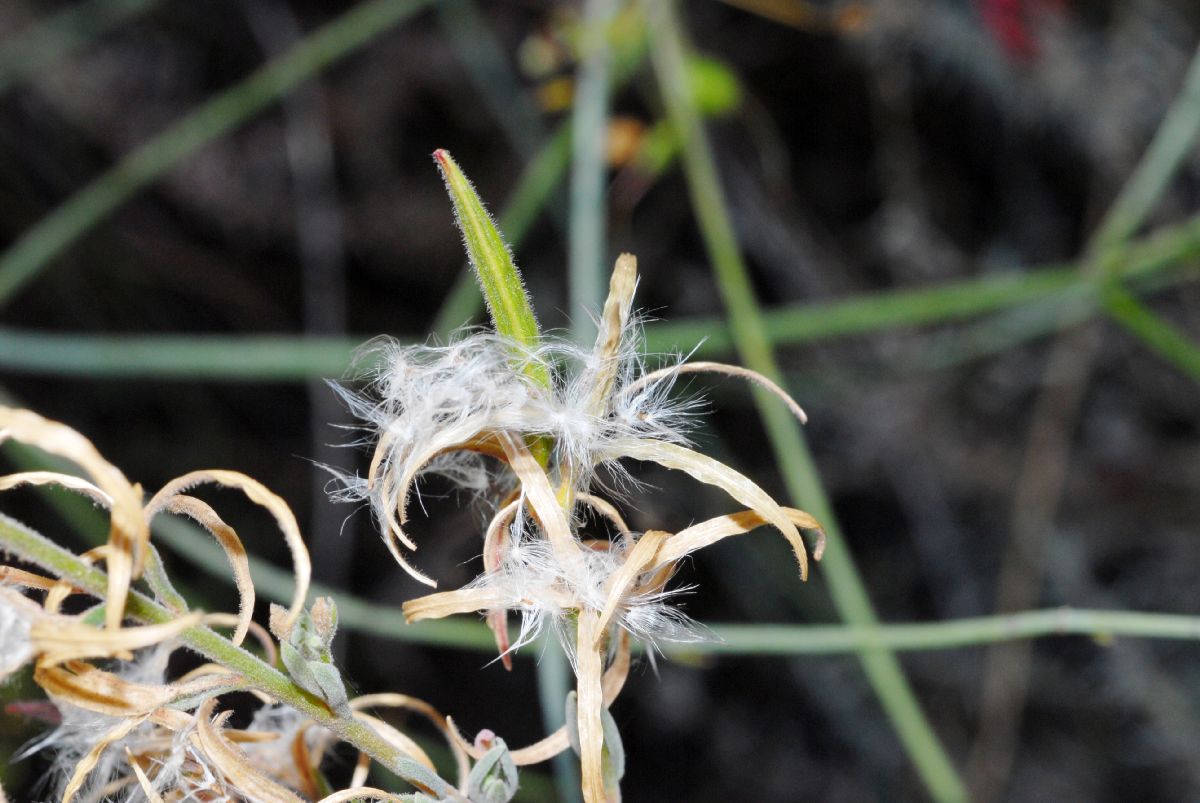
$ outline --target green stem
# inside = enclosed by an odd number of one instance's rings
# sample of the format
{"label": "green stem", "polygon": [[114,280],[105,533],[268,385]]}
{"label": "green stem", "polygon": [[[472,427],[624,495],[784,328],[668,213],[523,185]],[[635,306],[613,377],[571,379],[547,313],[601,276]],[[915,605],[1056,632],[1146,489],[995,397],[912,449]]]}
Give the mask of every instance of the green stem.
{"label": "green stem", "polygon": [[869,647],[900,651],[929,651],[967,648],[992,643],[1071,635],[1089,636],[1103,643],[1116,636],[1193,641],[1200,641],[1200,617],[1169,614],[1063,608],[912,624],[888,624],[866,629],[849,626],[829,626],[715,625],[710,628],[721,642],[701,645],[703,650],[693,650],[691,644],[668,648],[667,652],[750,655],[805,655],[850,653]]}
{"label": "green stem", "polygon": [[[442,797],[454,797],[453,787],[417,762],[401,753],[369,727],[353,718],[339,718],[320,700],[297,686],[287,677],[261,660],[206,627],[193,627],[180,634],[180,640],[203,656],[242,676],[248,685],[290,706],[365,753],[413,785]],[[0,514],[0,544],[3,550],[70,582],[87,593],[103,599],[107,591],[107,580],[103,572],[86,564],[76,556],[7,516]],[[149,625],[170,622],[175,615],[156,602],[134,591],[127,599],[126,613],[131,618]]]}
{"label": "green stem", "polygon": [[0,256],[0,307],[7,303],[27,282],[92,228],[135,195],[199,148],[248,120],[313,75],[361,47],[383,31],[403,21],[428,4],[430,0],[367,0],[305,37],[290,50],[200,106],[139,147],[48,214]]}
{"label": "green stem", "polygon": [[[1076,634],[1096,637],[1119,636],[1200,641],[1200,616],[1062,608],[928,623],[880,624],[867,628],[848,625],[710,625],[715,641],[683,645],[664,645],[665,652],[683,654],[776,654],[785,655],[853,653],[876,645],[893,650],[915,651],[965,648],[994,642]],[[358,632],[416,643],[479,651],[494,651],[495,645],[490,631],[480,623],[455,620],[405,625],[400,609],[377,604],[338,589],[313,586],[313,595],[334,597],[338,606],[340,627]],[[285,603],[291,599],[292,575],[251,558],[251,569],[255,585],[266,598]],[[185,556],[215,578],[230,582],[229,572],[218,547],[205,540],[187,539],[193,546]],[[159,533],[155,537],[175,549],[183,539]]]}
{"label": "green stem", "polygon": [[596,335],[589,313],[595,314],[604,294],[607,207],[605,203],[606,150],[608,130],[608,101],[610,78],[609,30],[616,12],[617,0],[585,0],[580,40],[581,57],[576,84],[575,100],[572,116],[573,143],[570,200],[568,264],[568,286],[573,337],[582,344],[589,345]]}
{"label": "green stem", "polygon": [[1200,48],[1198,48],[1186,75],[1184,85],[1176,97],[1132,176],[1125,183],[1091,240],[1093,251],[1104,251],[1129,239],[1139,228],[1163,194],[1183,161],[1190,155],[1200,128]]}
{"label": "green stem", "polygon": [[[876,643],[893,650],[916,651],[966,648],[994,642],[1075,634],[1101,638],[1116,636],[1200,641],[1200,616],[1062,608],[928,623],[882,624],[868,630],[845,625],[710,625],[715,641],[681,645],[664,645],[665,652],[677,654],[773,654],[788,655],[853,653]],[[489,652],[496,648],[491,632],[479,622],[451,619],[407,625],[399,608],[377,604],[339,589],[314,584],[311,595],[335,597],[339,613],[339,626],[346,630],[432,646]],[[155,538],[216,580],[232,583],[225,557],[218,546],[187,521],[160,517],[155,526]],[[283,604],[291,600],[294,579],[291,574],[251,556],[251,576],[261,596]],[[0,517],[0,542],[9,537]],[[104,531],[88,522],[77,522],[90,531]],[[99,522],[100,514],[89,506],[88,510]]]}
{"label": "green stem", "polygon": [[1169,362],[1193,380],[1200,382],[1200,348],[1187,334],[1159,316],[1134,296],[1114,283],[1105,289],[1105,307],[1109,315],[1123,327],[1141,340],[1143,344]]}
{"label": "green stem", "polygon": [[[79,335],[31,332],[0,327],[0,367],[6,370],[102,378],[149,377],[160,379],[243,381],[296,381],[318,376],[343,376],[350,366],[354,349],[368,337],[324,338],[266,335],[257,336]],[[790,304],[761,312],[767,336],[774,346],[792,346],[845,336],[868,334],[901,326],[933,325],[972,319],[1001,310],[1049,304],[1072,307],[1071,323],[1092,316],[1102,301],[1095,280],[1081,275],[1075,266],[1042,266],[1011,275],[978,277],[919,289],[866,294],[833,301]],[[1200,257],[1200,221],[1200,216],[1117,250],[1114,259],[1123,278],[1137,291],[1160,287],[1165,270]],[[714,357],[734,350],[731,328],[718,317],[701,316],[646,325],[646,348],[652,353],[700,345],[696,356]],[[514,242],[522,237],[554,182],[533,179],[519,187],[500,223],[505,231],[515,231]],[[435,332],[444,336],[476,314],[482,302],[474,279],[468,271],[452,295],[460,298],[443,306]],[[1014,345],[1058,328],[1051,315],[1005,325],[1005,337]],[[567,163],[569,134],[562,128],[542,155],[554,154],[544,165],[548,172],[563,172]]]}
{"label": "green stem", "polygon": [[[733,229],[712,153],[688,84],[682,28],[673,2],[644,0],[655,46],[651,48],[652,59],[669,118],[683,138],[683,161],[692,201],[730,321],[734,342],[745,365],[778,382],[782,379]],[[755,398],[791,495],[824,523],[828,541],[822,570],[841,618],[870,636],[878,631],[878,618],[833,513],[832,506],[818,478],[816,467],[802,432],[789,411],[763,391],[756,389]],[[859,654],[860,661],[897,734],[933,797],[940,801],[966,801],[967,791],[926,717],[895,656],[877,641],[869,639]]]}

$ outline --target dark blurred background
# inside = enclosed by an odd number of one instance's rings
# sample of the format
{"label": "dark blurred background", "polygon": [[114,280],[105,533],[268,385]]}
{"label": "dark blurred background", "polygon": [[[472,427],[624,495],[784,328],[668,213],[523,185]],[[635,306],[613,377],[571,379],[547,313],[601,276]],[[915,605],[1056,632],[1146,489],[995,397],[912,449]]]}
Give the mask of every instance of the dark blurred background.
{"label": "dark blurred background", "polygon": [[[681,9],[714,95],[708,126],[759,299],[770,308],[1075,263],[1177,94],[1200,36],[1200,6],[1189,0],[881,0],[847,3],[691,2]],[[430,152],[449,148],[492,206],[500,208],[532,157],[569,113],[580,7],[572,3],[496,1],[426,10],[384,33],[251,121],[199,150],[61,254],[0,311],[3,333],[298,335],[425,337],[463,268],[461,244]],[[888,622],[927,621],[1060,605],[1186,613],[1200,609],[1195,522],[1200,518],[1200,416],[1194,382],[1110,323],[1031,306],[943,326],[901,327],[779,348],[792,390],[812,419],[805,431],[879,615]],[[1200,800],[1200,675],[1193,643],[1063,637],[996,654],[981,647],[904,655],[903,664],[937,732],[980,800]],[[926,797],[853,655],[641,663],[614,709],[629,754],[626,800],[887,801]],[[195,467],[234,468],[260,479],[290,502],[313,543],[317,580],[394,607],[422,590],[391,563],[368,515],[329,503],[317,461],[363,471],[346,413],[323,382],[60,375],[52,367],[15,369],[0,352],[0,382],[8,398],[85,432],[126,475],[150,489]],[[351,5],[280,0],[160,1],[0,95],[0,241],[12,242],[128,151]],[[627,249],[640,257],[639,306],[668,321],[723,312],[677,162],[657,125],[663,109],[648,63],[641,63],[613,95],[608,256]],[[429,700],[472,731],[489,726],[518,746],[543,734],[532,649],[509,675],[485,653],[431,648],[345,631],[345,671],[361,691],[397,690]],[[679,581],[698,584],[685,607],[702,622],[836,622],[819,570],[807,587],[794,581],[782,539],[758,538],[726,543],[698,555]],[[484,508],[440,493],[433,481],[416,525],[421,564],[451,589],[473,576]],[[553,197],[515,252],[546,327],[567,328],[565,190]],[[718,382],[703,445],[778,494],[783,485],[747,392]],[[634,529],[671,528],[731,510],[728,500],[664,472],[652,472],[630,518]],[[1185,268],[1147,296],[1154,309],[1186,330],[1200,334],[1200,291]],[[264,516],[228,493],[220,498],[253,552],[285,567],[286,554]],[[1194,151],[1144,229],[1180,222],[1196,209],[1200,161]],[[0,2],[0,48],[17,41],[69,3]],[[87,544],[33,494],[14,494],[5,507],[78,550]],[[234,593],[176,556],[171,570],[207,610],[232,607]],[[41,727],[14,714],[0,714],[5,756]],[[548,766],[532,769],[525,799],[553,799]],[[34,757],[3,771],[10,791],[43,770]]]}

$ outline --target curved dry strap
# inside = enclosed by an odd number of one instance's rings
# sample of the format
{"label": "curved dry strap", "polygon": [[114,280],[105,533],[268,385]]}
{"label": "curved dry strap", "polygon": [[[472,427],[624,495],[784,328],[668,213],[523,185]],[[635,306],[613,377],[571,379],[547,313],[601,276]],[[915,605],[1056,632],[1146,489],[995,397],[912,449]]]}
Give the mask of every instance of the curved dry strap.
{"label": "curved dry strap", "polygon": [[192,738],[200,750],[235,789],[250,800],[263,803],[304,803],[301,798],[253,766],[251,759],[241,750],[224,737],[220,730],[220,725],[230,712],[225,712],[216,718],[211,718],[217,700],[211,699],[203,703],[195,713],[196,729]]}
{"label": "curved dry strap", "polygon": [[577,620],[577,645],[576,664],[577,686],[577,729],[581,766],[581,774],[584,803],[605,803],[606,798],[602,767],[603,757],[603,737],[602,714],[603,709],[602,670],[603,658],[599,645],[601,633],[598,629],[599,613],[589,610],[581,610]]}
{"label": "curved dry strap", "polygon": [[567,565],[581,557],[579,546],[570,529],[569,523],[545,471],[518,436],[502,432],[499,438],[510,467],[520,482],[523,495],[533,510],[560,563]]}
{"label": "curved dry strap", "polygon": [[582,385],[589,388],[584,410],[591,415],[602,417],[607,414],[609,401],[620,365],[620,348],[627,329],[633,298],[637,284],[637,260],[632,254],[622,253],[617,258],[610,280],[609,290],[599,322],[597,337],[592,354],[592,363]]}
{"label": "curved dry strap", "polygon": [[[631,664],[630,638],[627,632],[621,631],[613,661],[602,676],[603,705],[609,706],[617,699],[628,677]],[[563,726],[537,742],[517,750],[510,751],[510,756],[516,766],[527,766],[547,761],[570,747],[567,726]],[[487,752],[477,748],[464,738],[450,716],[446,719],[452,736],[461,749],[477,761]]]}
{"label": "curved dry strap", "polygon": [[413,739],[386,722],[374,716],[361,712],[354,712],[353,716],[355,720],[365,723],[375,730],[381,738],[402,754],[420,764],[432,772],[436,772],[436,767],[426,753]]}
{"label": "curved dry strap", "polygon": [[[70,595],[80,590],[63,578],[59,578],[52,588],[51,587],[43,601],[43,609],[49,614],[57,614],[63,601]],[[93,565],[97,560],[106,559],[111,551],[110,545],[105,544],[91,549],[79,555],[78,559],[87,565]]]}
{"label": "curved dry strap", "polygon": [[47,577],[6,565],[0,565],[0,586],[8,585],[41,590],[49,590],[62,582],[54,578]]}
{"label": "curved dry strap", "polygon": [[656,556],[664,540],[670,537],[669,533],[658,531],[647,531],[626,554],[620,567],[609,579],[607,584],[605,605],[595,624],[595,643],[592,648],[599,649],[610,622],[616,611],[641,575],[656,564]]}
{"label": "curved dry strap", "polygon": [[801,578],[806,580],[808,569],[807,551],[796,526],[778,503],[758,485],[734,469],[706,455],[672,443],[647,439],[625,438],[614,442],[605,452],[605,459],[630,458],[657,463],[667,468],[683,471],[699,481],[720,488],[733,498],[760,515],[787,538],[799,563]]}
{"label": "curved dry strap", "polygon": [[39,665],[52,666],[76,659],[131,656],[134,650],[154,645],[175,637],[191,627],[201,624],[202,616],[198,613],[184,615],[164,623],[116,629],[98,628],[82,623],[75,617],[47,616],[33,623],[30,629],[30,638],[36,653],[40,654]]}
{"label": "curved dry strap", "polygon": [[111,550],[107,562],[106,626],[113,630],[120,627],[131,582],[141,572],[149,531],[142,516],[141,490],[130,483],[120,471],[101,456],[92,443],[75,430],[63,424],[46,419],[30,411],[0,406],[0,442],[10,439],[31,445],[51,454],[68,459],[83,468],[94,484],[110,501],[110,530],[107,542]]}
{"label": "curved dry strap", "polygon": [[483,552],[484,572],[493,572],[500,567],[504,552],[503,547],[504,537],[522,503],[519,496],[500,509],[489,523],[484,535]]}
{"label": "curved dry strap", "polygon": [[239,472],[223,470],[201,470],[190,472],[167,483],[151,500],[146,507],[146,516],[152,516],[167,506],[170,500],[197,485],[210,483],[242,491],[252,502],[268,510],[274,517],[283,535],[292,557],[296,586],[286,620],[282,623],[286,629],[290,628],[303,609],[311,578],[311,562],[294,515],[284,500],[256,480]]}
{"label": "curved dry strap", "polygon": [[404,473],[398,478],[390,477],[389,464],[396,461],[386,455],[396,437],[393,433],[385,433],[378,444],[369,468],[367,481],[369,492],[379,494],[378,509],[383,512],[383,537],[393,557],[406,572],[419,582],[432,587],[437,587],[437,582],[411,565],[400,549],[400,544],[415,552],[417,545],[404,533],[403,526],[407,521],[407,507],[410,488],[426,465],[437,456],[454,451],[473,451],[504,459],[504,453],[487,437],[477,437],[480,433],[477,426],[471,425],[441,431],[431,439],[419,455],[404,460]]}
{"label": "curved dry strap", "polygon": [[700,361],[689,363],[682,363],[656,370],[642,376],[622,389],[621,395],[625,395],[667,378],[686,373],[713,373],[745,379],[765,389],[783,401],[795,417],[802,423],[807,423],[807,415],[797,402],[780,386],[772,380],[759,372],[739,366],[715,362]]}
{"label": "curved dry strap", "polygon": [[517,603],[505,593],[497,589],[484,587],[460,589],[446,592],[437,592],[407,601],[402,604],[402,609],[406,622],[410,624],[427,619],[438,619],[457,614],[484,611],[500,608],[507,608]]}
{"label": "curved dry strap", "polygon": [[[263,649],[265,662],[274,667],[277,662],[277,650],[274,640],[263,626],[251,620],[249,626],[248,631]],[[212,627],[238,627],[241,623],[240,615],[219,612],[204,614],[203,624]]]}
{"label": "curved dry strap", "polygon": [[[508,529],[520,505],[519,495],[500,509],[490,522],[484,536],[483,559],[485,572],[494,572],[500,567],[503,557],[504,534]],[[501,662],[507,672],[512,670],[512,659],[508,634],[508,618],[506,609],[498,609],[487,612],[486,622],[493,635]]]}
{"label": "curved dry strap", "polygon": [[467,781],[470,771],[470,764],[468,754],[462,750],[454,739],[447,717],[427,702],[411,696],[394,693],[378,693],[357,697],[349,702],[350,708],[355,711],[373,707],[401,708],[418,713],[428,719],[442,735],[454,756],[460,786]]}
{"label": "curved dry strap", "polygon": [[585,504],[610,521],[621,535],[627,537],[631,535],[631,530],[616,507],[602,498],[586,493],[578,493],[577,500]]}
{"label": "curved dry strap", "polygon": [[145,519],[149,522],[160,512],[164,512],[187,516],[213,536],[224,552],[231,566],[239,599],[237,623],[232,639],[233,643],[240,646],[244,640],[252,619],[256,593],[251,576],[248,555],[241,540],[234,529],[224,522],[211,506],[197,498],[182,493],[160,500],[157,495],[145,509]]}
{"label": "curved dry strap", "polygon": [[153,785],[138,762],[136,758],[128,746],[125,746],[124,751],[126,756],[126,760],[132,769],[139,785],[148,802],[149,803],[164,803],[161,797],[155,790]]}
{"label": "curved dry strap", "polygon": [[[729,537],[746,533],[758,527],[772,523],[757,511],[747,510],[736,513],[717,517],[686,528],[669,537],[658,551],[656,565],[672,564],[693,552]],[[792,508],[781,508],[796,527],[817,532],[818,538],[813,550],[814,560],[821,560],[825,545],[825,534],[819,522],[807,512]]]}
{"label": "curved dry strap", "polygon": [[103,754],[107,749],[127,736],[136,728],[148,719],[148,714],[139,717],[127,719],[122,721],[101,735],[88,752],[76,765],[72,774],[63,792],[62,803],[71,803],[90,775],[99,762]]}
{"label": "curved dry strap", "polygon": [[0,477],[0,491],[11,489],[23,485],[43,486],[55,485],[80,494],[90,499],[96,504],[106,509],[110,509],[113,501],[111,496],[89,481],[73,475],[49,471],[27,471]]}
{"label": "curved dry strap", "polygon": [[127,717],[145,715],[176,702],[196,695],[220,690],[236,688],[240,679],[226,675],[210,675],[173,683],[153,685],[132,682],[81,661],[70,661],[62,666],[47,666],[40,664],[35,667],[34,678],[50,697],[89,711],[115,717]]}

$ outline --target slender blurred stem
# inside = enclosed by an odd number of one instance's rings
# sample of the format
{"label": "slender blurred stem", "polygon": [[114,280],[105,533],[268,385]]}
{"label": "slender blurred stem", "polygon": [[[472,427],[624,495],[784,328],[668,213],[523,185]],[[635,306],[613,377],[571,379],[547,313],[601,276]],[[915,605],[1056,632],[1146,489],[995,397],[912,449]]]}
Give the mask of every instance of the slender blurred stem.
{"label": "slender blurred stem", "polygon": [[[565,712],[565,701],[570,690],[570,665],[556,639],[548,638],[543,643],[537,661],[538,696],[544,726],[548,732],[553,732],[564,724]],[[558,754],[553,760],[555,786],[560,803],[574,803],[582,798],[579,765],[574,753],[568,750]]]}
{"label": "slender blurred stem", "polygon": [[[788,655],[852,653],[877,643],[894,650],[915,651],[958,649],[992,643],[1053,636],[1083,635],[1102,640],[1117,636],[1200,641],[1200,617],[1171,614],[1062,608],[928,623],[882,624],[866,629],[848,625],[711,625],[714,641],[666,647],[680,654],[771,654]],[[419,644],[477,651],[495,651],[492,633],[481,623],[452,618],[407,625],[399,608],[377,604],[341,589],[315,584],[310,588],[313,596],[333,596],[337,601],[340,626],[347,630]],[[223,551],[197,528],[182,519],[161,518],[155,522],[154,538],[216,581],[233,584]],[[291,574],[251,555],[251,574],[256,588],[266,600],[290,603],[295,580]],[[102,513],[83,500],[71,495],[49,492],[45,496],[69,515],[71,526],[103,538],[107,530]],[[70,471],[69,466],[44,456],[37,460],[8,443],[3,451],[23,471],[43,465]],[[6,531],[0,526],[0,545]]]}
{"label": "slender blurred stem", "polygon": [[[1009,539],[1001,554],[995,594],[995,609],[999,614],[1021,610],[1037,603],[1046,574],[1045,545],[1054,536],[1053,525],[1070,472],[1071,445],[1101,346],[1100,332],[1094,327],[1063,334],[1052,346],[1029,420],[1022,462],[1012,501]],[[1167,353],[1179,356],[1180,338],[1163,341],[1164,326],[1146,309],[1122,303],[1123,291],[1118,287],[1119,266],[1112,258],[1147,218],[1191,148],[1200,127],[1200,52],[1198,48],[1185,83],[1139,163],[1114,200],[1087,245],[1079,270],[1081,276],[1092,278],[1100,291],[1111,285],[1113,291],[1100,294],[1104,302],[1125,313],[1125,320],[1140,324],[1131,331],[1140,336],[1157,332],[1152,348],[1167,346]],[[978,801],[989,801],[1002,796],[1018,751],[1021,721],[1030,678],[1031,649],[1025,644],[996,646],[986,654],[980,696],[980,729],[968,756],[966,776]]]}
{"label": "slender blurred stem", "polygon": [[1114,284],[1105,291],[1105,308],[1110,316],[1142,341],[1144,345],[1194,380],[1200,383],[1200,348],[1192,338],[1143,304],[1140,300],[1119,286]]}
{"label": "slender blurred stem", "polygon": [[[1013,308],[1004,319],[985,321],[978,332],[959,339],[963,347],[941,359],[946,365],[1016,345],[1094,316],[1101,299],[1095,280],[1080,275],[1076,267],[1036,267],[1012,276],[988,276],[915,289],[866,294],[829,302],[809,302],[782,306],[761,313],[769,340],[776,346],[796,345],[908,326],[943,324]],[[351,365],[353,351],[367,336],[336,338],[273,336],[168,336],[76,335],[30,332],[0,328],[0,369],[97,378],[154,377],[159,379],[245,381],[289,381],[343,375]],[[1122,251],[1121,274],[1135,292],[1153,291],[1181,278],[1165,271],[1200,256],[1200,218],[1165,230]],[[734,348],[729,328],[720,318],[703,316],[646,325],[647,350],[658,353],[700,344],[695,353],[706,357],[726,354]],[[466,272],[459,300],[445,304],[439,317],[446,320],[434,330],[443,336],[481,310],[483,302],[470,272]],[[514,200],[500,222],[512,221],[515,242],[536,213],[526,197]],[[565,137],[557,143],[556,168],[564,172],[568,153]]]}
{"label": "slender blurred stem", "polygon": [[[293,188],[294,226],[302,283],[304,337],[345,336],[347,321],[346,254],[335,164],[336,158],[326,100],[319,80],[314,78],[296,87],[282,102],[288,171]],[[309,550],[319,577],[336,586],[351,583],[356,531],[340,527],[344,514],[336,509],[325,490],[329,474],[313,470],[310,479]],[[307,382],[309,457],[318,464],[342,470],[351,470],[351,458],[347,451],[330,443],[330,427],[345,423],[348,412],[324,379],[315,377]],[[268,58],[278,58],[303,37],[299,21],[286,0],[244,0],[243,7],[251,28]],[[332,643],[334,661],[343,664],[348,641],[344,639]]]}
{"label": "slender blurred stem", "polygon": [[[811,453],[794,417],[766,393],[756,389],[755,398],[792,496],[825,524],[828,542],[823,568],[836,607],[846,622],[861,629],[869,637],[859,657],[867,675],[904,746],[933,797],[940,801],[966,800],[966,789],[924,714],[895,656],[883,645],[869,639],[879,625],[872,604],[835,519],[831,503],[821,485]],[[729,317],[735,345],[747,366],[775,380],[782,380],[737,241],[710,147],[695,106],[685,67],[686,50],[674,3],[646,1],[644,5],[654,40],[652,59],[670,120],[683,137],[683,161],[692,201]]]}
{"label": "slender blurred stem", "polygon": [[605,203],[606,150],[608,121],[608,97],[610,78],[609,30],[616,12],[617,0],[585,0],[580,43],[581,59],[578,71],[572,120],[573,132],[570,201],[568,275],[572,332],[578,342],[588,345],[596,336],[590,317],[603,297],[607,207]]}
{"label": "slender blurred stem", "polygon": [[1189,67],[1185,80],[1146,152],[1110,207],[1091,240],[1091,251],[1100,252],[1122,244],[1135,234],[1164,193],[1182,163],[1192,152],[1200,125],[1200,48],[1198,48]]}
{"label": "slender blurred stem", "polygon": [[0,308],[54,259],[123,204],[199,148],[253,117],[312,75],[365,45],[380,33],[410,17],[431,0],[366,0],[304,38],[284,55],[266,64],[242,81],[204,103],[120,160],[117,164],[54,209],[0,256]]}

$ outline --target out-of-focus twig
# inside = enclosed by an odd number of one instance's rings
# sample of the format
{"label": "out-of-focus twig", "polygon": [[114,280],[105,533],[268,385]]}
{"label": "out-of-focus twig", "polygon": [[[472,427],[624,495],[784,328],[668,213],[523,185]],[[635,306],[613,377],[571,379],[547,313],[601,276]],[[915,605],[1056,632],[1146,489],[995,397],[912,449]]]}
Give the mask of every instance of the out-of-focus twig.
{"label": "out-of-focus twig", "polygon": [[[1032,416],[1011,513],[1010,541],[1002,557],[994,607],[998,614],[1030,607],[1039,597],[1044,577],[1044,544],[1049,539],[1070,464],[1070,446],[1101,341],[1100,333],[1092,327],[1059,337],[1052,349]],[[1080,271],[1095,282],[1114,282],[1117,269],[1104,258],[1140,228],[1192,147],[1200,130],[1200,53],[1198,49],[1181,90],[1139,164],[1110,207],[1089,242]],[[968,779],[976,800],[986,803],[1000,795],[1016,756],[1018,731],[1027,690],[1031,650],[1026,643],[995,648],[988,653],[981,694],[980,731],[968,761]]]}
{"label": "out-of-focus twig", "polygon": [[[668,115],[683,139],[682,159],[694,208],[720,290],[728,312],[733,338],[746,365],[770,378],[781,378],[728,212],[708,140],[695,107],[685,70],[685,45],[674,2],[644,2],[653,38],[652,59]],[[823,571],[840,614],[850,624],[869,631],[879,624],[872,603],[839,529],[828,498],[818,478],[817,469],[795,418],[763,393],[754,394],[786,482],[794,498],[823,522],[828,539]],[[886,648],[876,647],[859,652],[860,661],[897,734],[932,796],[939,801],[964,801],[967,795],[958,774],[930,725],[897,660]]]}

